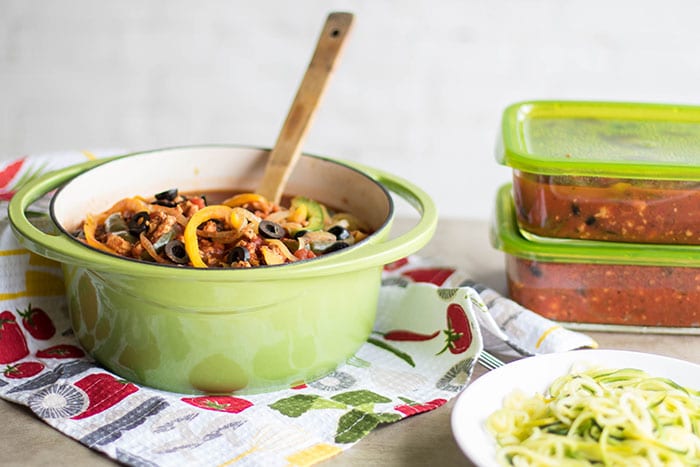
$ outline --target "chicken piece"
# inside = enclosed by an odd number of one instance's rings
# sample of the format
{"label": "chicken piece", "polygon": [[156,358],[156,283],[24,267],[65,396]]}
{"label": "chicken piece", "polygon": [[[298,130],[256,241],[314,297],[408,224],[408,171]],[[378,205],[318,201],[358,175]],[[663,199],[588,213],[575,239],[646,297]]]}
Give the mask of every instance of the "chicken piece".
{"label": "chicken piece", "polygon": [[195,214],[200,208],[200,206],[188,200],[184,203],[180,205],[178,205],[182,207],[183,214],[188,218],[189,218]]}
{"label": "chicken piece", "polygon": [[156,241],[164,234],[170,231],[177,222],[177,218],[160,211],[157,211],[150,214],[150,228],[151,232],[148,238],[152,241]]}
{"label": "chicken piece", "polygon": [[118,254],[122,256],[128,256],[128,255],[132,248],[132,244],[127,240],[123,238],[118,235],[111,233],[106,234],[105,244],[114,251]]}
{"label": "chicken piece", "polygon": [[247,229],[242,232],[241,239],[236,244],[236,246],[240,246],[247,249],[249,253],[249,258],[248,263],[254,267],[261,265],[260,256],[260,247],[263,243],[262,239],[251,229]]}
{"label": "chicken piece", "polygon": [[218,231],[218,227],[216,222],[210,220],[210,221],[205,222],[204,224],[200,226],[200,230],[204,232],[210,233],[214,233]]}
{"label": "chicken piece", "polygon": [[200,239],[199,246],[200,254],[204,263],[209,267],[218,266],[222,264],[222,258],[224,254],[224,245],[218,242],[212,242],[208,240]]}
{"label": "chicken piece", "polygon": [[143,253],[145,249],[141,243],[137,241],[133,246],[130,253],[130,256],[134,258],[141,258]]}

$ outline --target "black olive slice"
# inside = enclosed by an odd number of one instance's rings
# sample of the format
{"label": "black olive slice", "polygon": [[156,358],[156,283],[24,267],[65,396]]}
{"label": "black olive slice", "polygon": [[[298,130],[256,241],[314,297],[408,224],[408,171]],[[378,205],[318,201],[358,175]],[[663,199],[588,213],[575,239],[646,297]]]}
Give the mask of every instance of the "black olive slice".
{"label": "black olive slice", "polygon": [[306,230],[300,230],[295,233],[294,232],[293,238],[295,239],[299,239],[299,238],[304,236],[308,231]]}
{"label": "black olive slice", "polygon": [[339,241],[334,243],[329,246],[324,250],[323,249],[323,254],[325,254],[340,250],[346,248],[350,246],[347,242]]}
{"label": "black olive slice", "polygon": [[179,240],[171,240],[166,244],[164,249],[166,256],[176,264],[184,264],[188,263],[189,259],[188,255],[186,251],[185,246],[183,242]]}
{"label": "black olive slice", "polygon": [[167,200],[157,200],[153,202],[150,204],[157,205],[167,207],[174,207],[178,205],[175,201]]}
{"label": "black olive slice", "polygon": [[163,200],[172,201],[176,199],[178,195],[178,190],[177,188],[173,188],[168,190],[155,194],[155,199],[160,201]]}
{"label": "black olive slice", "polygon": [[270,221],[264,220],[259,223],[259,231],[260,235],[266,238],[271,239],[281,239],[285,234],[285,229],[280,225]]}
{"label": "black olive slice", "polygon": [[128,223],[129,232],[135,236],[139,236],[141,232],[145,232],[148,228],[150,223],[150,217],[149,213],[145,211],[142,211],[137,213],[132,216]]}
{"label": "black olive slice", "polygon": [[250,261],[250,255],[249,250],[241,246],[237,246],[229,251],[227,258],[227,262],[230,264],[236,263],[242,261]]}
{"label": "black olive slice", "polygon": [[335,225],[328,230],[328,232],[334,235],[339,240],[344,240],[348,239],[351,235],[349,231],[345,228],[339,225]]}

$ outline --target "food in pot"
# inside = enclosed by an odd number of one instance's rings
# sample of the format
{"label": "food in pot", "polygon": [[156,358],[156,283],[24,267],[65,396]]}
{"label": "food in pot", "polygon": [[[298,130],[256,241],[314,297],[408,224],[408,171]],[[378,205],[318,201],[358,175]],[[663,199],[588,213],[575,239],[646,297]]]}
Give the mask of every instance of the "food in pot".
{"label": "food in pot", "polygon": [[518,222],[523,229],[536,235],[551,237],[646,243],[700,244],[700,181],[686,181],[641,180],[613,178],[541,175],[518,171],[514,171],[513,184],[513,194],[517,209]]}
{"label": "food in pot", "polygon": [[123,199],[101,214],[87,216],[75,234],[78,239],[93,247],[119,256],[163,264],[181,266],[229,268],[244,268],[287,263],[310,259],[348,247],[367,237],[372,232],[350,213],[335,212],[327,206],[309,198],[298,196],[287,198],[278,206],[256,193],[186,195],[180,194],[177,189],[169,189],[148,199],[138,196]]}
{"label": "food in pot", "polygon": [[496,438],[498,462],[502,465],[608,465],[612,466],[643,465],[700,465],[700,392],[695,388],[684,387],[669,379],[652,376],[639,369],[587,368],[578,370],[574,369],[554,381],[544,394],[528,395],[519,390],[506,397],[502,408],[491,414],[486,421],[486,429]]}
{"label": "food in pot", "polygon": [[647,326],[700,327],[700,269],[692,267],[680,267],[622,264],[565,263],[529,260],[508,255],[506,259],[506,268],[509,296],[525,307],[556,321],[569,322]]}

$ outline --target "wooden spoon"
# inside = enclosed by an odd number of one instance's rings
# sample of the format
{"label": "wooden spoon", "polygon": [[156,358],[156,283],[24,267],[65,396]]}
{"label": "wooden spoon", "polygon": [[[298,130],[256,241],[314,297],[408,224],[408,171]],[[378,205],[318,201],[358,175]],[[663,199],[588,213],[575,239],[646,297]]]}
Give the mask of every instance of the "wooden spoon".
{"label": "wooden spoon", "polygon": [[324,93],[346,39],[351,29],[354,17],[351,13],[335,12],[329,14],[317,43],[316,48],[276,142],[270,154],[263,177],[257,192],[273,202],[278,204],[287,181],[300,154],[302,146],[317,110],[320,101]]}

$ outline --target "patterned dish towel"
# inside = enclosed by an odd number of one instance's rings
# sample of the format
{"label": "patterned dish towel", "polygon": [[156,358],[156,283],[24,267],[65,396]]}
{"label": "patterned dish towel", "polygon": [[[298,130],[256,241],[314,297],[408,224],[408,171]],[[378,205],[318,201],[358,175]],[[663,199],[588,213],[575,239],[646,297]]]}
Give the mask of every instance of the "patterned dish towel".
{"label": "patterned dish towel", "polygon": [[[321,379],[279,391],[248,396],[196,396],[170,393],[135,385],[101,368],[79,346],[70,327],[60,266],[20,247],[10,230],[4,205],[0,214],[0,398],[29,407],[40,419],[68,436],[123,463],[135,466],[182,465],[309,466],[347,450],[378,426],[440,407],[459,393],[469,381],[475,362],[484,345],[494,351],[516,349],[523,353],[547,353],[597,345],[584,334],[567,331],[472,281],[461,271],[415,256],[385,266],[375,329],[366,343],[346,363]],[[40,173],[81,162],[94,154],[75,151],[22,158],[0,167],[0,200],[8,201],[19,186]],[[44,200],[31,207],[40,211],[46,208]],[[97,157],[115,152],[102,150]]]}

